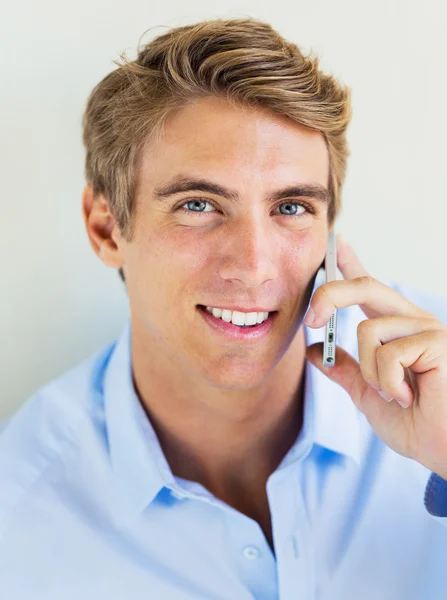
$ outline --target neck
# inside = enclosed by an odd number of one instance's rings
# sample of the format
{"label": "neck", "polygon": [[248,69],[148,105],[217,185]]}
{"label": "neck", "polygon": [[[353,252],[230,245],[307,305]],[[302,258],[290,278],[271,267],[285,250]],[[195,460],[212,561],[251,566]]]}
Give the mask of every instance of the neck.
{"label": "neck", "polygon": [[150,355],[139,343],[138,337],[132,336],[132,357],[134,384],[143,406],[154,428],[173,474],[179,477],[200,483],[217,496],[223,498],[239,493],[243,486],[245,492],[265,490],[265,485],[269,476],[276,468],[295,441],[301,429],[302,423],[304,389],[305,341],[303,325],[298,331],[288,350],[262,385],[250,390],[231,390],[213,389],[201,390],[195,385],[187,386],[184,381],[177,380],[172,372],[172,364],[167,361],[170,371],[164,369],[158,357]]}

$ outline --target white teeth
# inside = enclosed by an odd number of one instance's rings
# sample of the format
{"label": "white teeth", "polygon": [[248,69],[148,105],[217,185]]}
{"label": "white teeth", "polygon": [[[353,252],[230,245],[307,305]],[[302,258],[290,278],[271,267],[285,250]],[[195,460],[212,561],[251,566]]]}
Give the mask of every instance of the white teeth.
{"label": "white teeth", "polygon": [[232,314],[231,322],[236,325],[242,326],[245,325],[245,314],[241,312],[237,311],[233,311]]}
{"label": "white teeth", "polygon": [[268,318],[269,312],[257,312],[245,313],[238,311],[233,311],[226,309],[213,308],[207,305],[206,310],[211,313],[217,318],[220,318],[226,322],[231,322],[236,325],[241,326],[260,324]]}
{"label": "white teeth", "polygon": [[[254,312],[253,313],[249,313],[245,315],[245,325],[253,325],[257,324],[258,314],[259,313]],[[261,313],[262,315],[265,313]]]}
{"label": "white teeth", "polygon": [[259,324],[263,322],[263,321],[267,319],[269,313],[267,312],[260,312],[258,313],[257,314],[257,324]]}
{"label": "white teeth", "polygon": [[231,317],[232,311],[228,310],[223,310],[222,313],[221,317],[225,322],[229,322],[231,321]]}

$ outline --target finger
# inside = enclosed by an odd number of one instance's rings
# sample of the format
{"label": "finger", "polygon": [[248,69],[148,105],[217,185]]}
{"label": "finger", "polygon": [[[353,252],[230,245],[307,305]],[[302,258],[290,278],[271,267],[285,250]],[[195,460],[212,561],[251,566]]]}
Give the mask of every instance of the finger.
{"label": "finger", "polygon": [[[436,381],[432,390],[424,390],[430,398],[439,397],[444,392],[447,381],[447,375],[444,363],[447,345],[447,330],[435,329],[419,333],[415,335],[393,341],[380,347],[376,353],[378,373],[380,388],[393,397],[400,400],[405,404],[412,405],[415,391],[404,381],[405,367],[414,372],[428,376],[433,369],[443,369],[441,376],[437,375],[433,380]],[[424,384],[425,388],[431,385],[427,376]]]}
{"label": "finger", "polygon": [[352,279],[363,276],[367,276],[370,275],[360,261],[351,245],[346,240],[342,234],[338,234],[336,237],[337,243],[337,266],[342,273],[345,280],[348,279]]}
{"label": "finger", "polygon": [[[372,387],[379,392],[382,391],[387,395],[389,394],[381,387],[381,382],[377,362],[377,351],[384,345],[396,340],[408,337],[425,331],[436,330],[440,328],[440,323],[434,319],[422,318],[392,317],[383,317],[370,320],[365,320],[360,322],[357,328],[358,347],[359,363],[363,379]],[[394,398],[407,398],[407,386],[401,381],[396,380],[394,388],[395,393]],[[402,394],[398,394],[398,389],[402,389]]]}
{"label": "finger", "polygon": [[[342,308],[358,304],[368,318],[375,318],[383,316],[399,316],[436,318],[434,315],[417,306],[405,298],[395,290],[381,282],[369,276],[362,276],[351,280],[338,280],[323,284],[316,289],[311,299],[309,310],[306,316],[305,323],[311,327],[316,328],[322,327],[328,322],[336,308]],[[312,321],[307,319],[314,316]]]}
{"label": "finger", "polygon": [[308,347],[306,351],[306,357],[311,363],[325,374],[330,379],[342,387],[349,395],[354,403],[361,412],[365,414],[382,414],[387,410],[393,410],[393,405],[385,403],[378,393],[371,388],[362,377],[359,364],[348,352],[338,345],[336,351],[336,361],[334,367],[324,367],[322,357],[324,343],[318,342]]}

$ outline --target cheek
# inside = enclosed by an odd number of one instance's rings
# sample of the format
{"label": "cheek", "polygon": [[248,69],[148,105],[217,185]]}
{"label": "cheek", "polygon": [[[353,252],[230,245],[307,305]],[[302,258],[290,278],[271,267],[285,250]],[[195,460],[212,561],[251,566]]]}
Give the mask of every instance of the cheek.
{"label": "cheek", "polygon": [[207,257],[203,251],[203,246],[192,236],[184,236],[171,232],[145,238],[135,243],[128,257],[129,261],[129,278],[128,283],[129,297],[132,303],[134,312],[138,314],[154,335],[161,335],[159,331],[164,331],[163,336],[168,331],[178,329],[179,315],[184,313],[184,306],[191,304],[191,298],[197,297],[195,290],[199,278],[197,273],[202,272],[207,262]]}
{"label": "cheek", "polygon": [[203,236],[198,232],[194,236],[194,231],[185,229],[182,231],[172,232],[162,240],[162,244],[158,244],[157,255],[167,271],[174,273],[181,279],[187,279],[193,275],[203,270],[206,265],[209,265],[212,257],[211,248],[211,244],[207,243]]}
{"label": "cheek", "polygon": [[326,246],[325,237],[316,237],[312,231],[310,231],[299,235],[292,241],[283,248],[283,271],[293,278],[302,283],[307,281],[315,272],[320,266],[325,256]]}
{"label": "cheek", "polygon": [[168,288],[180,293],[188,283],[192,283],[194,275],[202,271],[211,262],[210,245],[204,243],[203,238],[185,230],[167,231],[140,242],[138,246],[136,259],[138,263],[137,270],[147,273],[148,285],[161,293]]}
{"label": "cheek", "polygon": [[283,280],[285,283],[285,297],[293,300],[295,308],[291,310],[298,311],[296,315],[300,322],[304,316],[311,297],[312,291],[315,281],[315,277],[324,259],[326,245],[324,237],[318,238],[309,234],[296,240],[296,244],[291,244],[283,253],[284,258],[282,270]]}

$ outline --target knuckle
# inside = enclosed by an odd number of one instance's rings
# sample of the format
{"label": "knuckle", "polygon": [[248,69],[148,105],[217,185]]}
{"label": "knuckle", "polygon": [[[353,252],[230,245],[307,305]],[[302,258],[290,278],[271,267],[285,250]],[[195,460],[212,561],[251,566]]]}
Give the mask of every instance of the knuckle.
{"label": "knuckle", "polygon": [[319,298],[329,298],[327,286],[328,288],[329,284],[330,283],[328,283],[319,287],[315,292],[315,296],[316,296]]}
{"label": "knuckle", "polygon": [[374,285],[376,281],[375,278],[369,275],[365,275],[355,279],[359,286],[365,287],[369,287],[368,288]]}
{"label": "knuckle", "polygon": [[315,291],[312,297],[312,300],[313,302],[318,301],[322,294],[322,287],[324,286],[319,286]]}
{"label": "knuckle", "polygon": [[443,329],[434,329],[431,331],[431,335],[435,342],[442,344],[447,344],[447,328]]}
{"label": "knuckle", "polygon": [[317,305],[323,306],[323,307],[332,302],[329,295],[326,286],[330,284],[325,284],[317,288],[317,289],[314,293],[313,298],[313,302]]}
{"label": "knuckle", "polygon": [[376,359],[384,362],[390,360],[391,358],[394,354],[394,349],[392,345],[390,344],[383,344],[377,348],[376,351]]}
{"label": "knuckle", "polygon": [[364,338],[369,335],[371,331],[373,331],[374,327],[375,327],[373,322],[370,319],[366,319],[362,321],[357,325],[357,336],[360,338]]}

